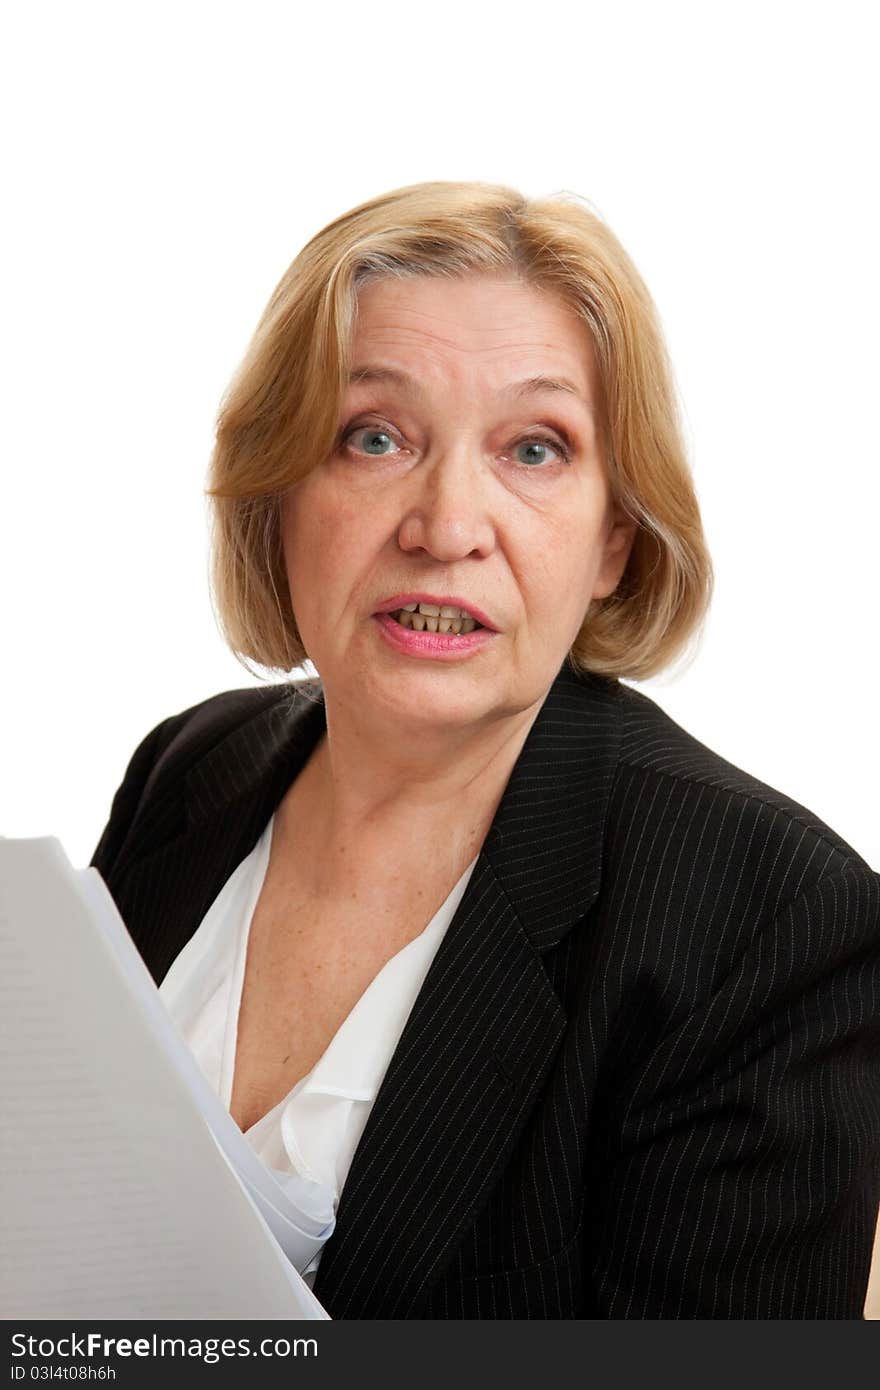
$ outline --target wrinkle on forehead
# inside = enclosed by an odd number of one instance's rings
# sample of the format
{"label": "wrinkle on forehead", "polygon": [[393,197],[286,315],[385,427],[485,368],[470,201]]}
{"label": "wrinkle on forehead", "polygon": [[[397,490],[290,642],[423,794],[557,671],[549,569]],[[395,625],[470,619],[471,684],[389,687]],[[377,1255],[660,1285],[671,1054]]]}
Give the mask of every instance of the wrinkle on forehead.
{"label": "wrinkle on forehead", "polygon": [[[371,361],[380,348],[400,357],[384,364],[407,372],[414,351],[424,358],[429,370],[454,370],[456,357],[468,363],[479,357],[488,364],[509,360],[511,376],[539,375],[572,377],[581,385],[580,398],[589,404],[593,401],[595,364],[588,329],[574,310],[561,298],[517,281],[501,281],[485,278],[447,281],[418,277],[410,281],[374,281],[361,291],[365,299],[355,324],[352,347],[354,363]],[[465,290],[465,303],[459,307],[452,301]]]}

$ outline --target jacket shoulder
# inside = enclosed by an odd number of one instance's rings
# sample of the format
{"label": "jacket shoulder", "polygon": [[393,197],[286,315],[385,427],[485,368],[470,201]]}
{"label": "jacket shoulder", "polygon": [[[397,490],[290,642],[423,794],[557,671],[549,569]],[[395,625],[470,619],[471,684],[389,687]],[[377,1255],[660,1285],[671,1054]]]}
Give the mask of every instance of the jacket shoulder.
{"label": "jacket shoulder", "polygon": [[164,730],[158,762],[191,765],[230,734],[274,705],[294,704],[301,693],[318,686],[316,682],[281,682],[262,687],[247,687],[224,691],[209,697],[166,719],[160,727]]}
{"label": "jacket shoulder", "polygon": [[116,859],[140,810],[161,778],[183,778],[195,764],[228,736],[275,705],[293,704],[321,687],[317,681],[305,680],[229,690],[206,698],[162,720],[140,742],[129,759],[122,781],[114,796],[109,817],[90,862],[107,878],[112,864]]}
{"label": "jacket shoulder", "polygon": [[764,844],[764,870],[779,862],[804,862],[809,877],[818,868],[831,873],[850,866],[874,873],[866,861],[849,843],[811,809],[717,753],[677,723],[662,707],[641,691],[618,683],[618,697],[621,714],[621,740],[617,779],[629,787],[630,798],[637,782],[644,791],[648,782],[658,789],[661,784],[677,783],[678,804],[690,807],[704,828],[704,838],[715,826],[729,855],[746,854],[747,845]]}
{"label": "jacket shoulder", "polygon": [[880,940],[880,880],[865,860],[812,810],[721,756],[684,729],[648,696],[618,683],[619,754],[610,789],[603,856],[603,892],[598,914],[603,949],[619,953],[618,981],[632,985],[633,1009],[642,1007],[641,1032],[646,1048],[687,1021],[728,980],[753,980],[752,958],[771,972],[811,968],[809,957],[845,929],[853,940]]}

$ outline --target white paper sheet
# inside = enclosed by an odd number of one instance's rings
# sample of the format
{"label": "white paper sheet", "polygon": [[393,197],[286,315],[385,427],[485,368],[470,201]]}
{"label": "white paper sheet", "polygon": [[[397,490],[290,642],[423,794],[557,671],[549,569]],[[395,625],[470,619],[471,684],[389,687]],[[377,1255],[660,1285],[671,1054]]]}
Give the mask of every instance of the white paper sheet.
{"label": "white paper sheet", "polygon": [[326,1319],[328,1315],[287,1257],[320,1232],[296,1229],[297,1214],[212,1091],[168,1017],[156,987],[96,869],[73,870],[57,838],[0,839],[0,1315],[6,1318]]}

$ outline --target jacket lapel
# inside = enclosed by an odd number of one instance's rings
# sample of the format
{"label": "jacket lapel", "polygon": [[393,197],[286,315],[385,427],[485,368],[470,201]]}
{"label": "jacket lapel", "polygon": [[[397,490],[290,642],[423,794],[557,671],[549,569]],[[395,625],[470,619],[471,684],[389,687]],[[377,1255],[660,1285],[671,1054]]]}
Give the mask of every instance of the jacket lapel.
{"label": "jacket lapel", "polygon": [[576,676],[566,665],[555,681],[523,747],[466,890],[435,957],[394,1052],[351,1165],[338,1208],[336,1228],[322,1255],[313,1290],[334,1318],[402,1318],[415,1316],[499,1177],[539,1095],[565,1031],[566,1017],[540,959],[589,909],[598,894],[606,809],[619,749],[621,723],[617,682]]}
{"label": "jacket lapel", "polygon": [[[403,1318],[415,1315],[454,1255],[456,1246],[488,1197],[539,1095],[565,1031],[566,1017],[540,959],[594,903],[599,888],[606,808],[618,757],[621,724],[618,682],[578,675],[565,663],[526,738],[461,902],[443,938],[395,1049],[352,1162],[338,1207],[336,1227],[322,1254],[313,1290],[334,1318]],[[126,867],[116,900],[138,904],[138,946],[158,983],[195,929],[227,877],[253,847],[281,798],[327,727],[319,686],[285,693],[193,761],[186,772],[184,799],[173,789],[148,801],[137,830],[138,859]]]}

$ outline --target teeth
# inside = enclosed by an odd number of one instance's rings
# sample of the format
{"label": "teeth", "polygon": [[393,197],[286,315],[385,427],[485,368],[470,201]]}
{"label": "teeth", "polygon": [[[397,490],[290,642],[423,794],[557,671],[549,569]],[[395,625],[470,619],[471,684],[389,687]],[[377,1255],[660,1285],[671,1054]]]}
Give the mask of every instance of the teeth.
{"label": "teeth", "polygon": [[412,603],[401,606],[398,611],[412,613],[417,611],[428,617],[462,620],[469,616],[466,611],[456,606],[446,605],[440,606],[429,603]]}
{"label": "teeth", "polygon": [[428,631],[435,633],[458,635],[473,632],[478,625],[476,621],[459,608],[447,605],[441,606],[429,604],[409,604],[404,606],[394,615],[402,626],[419,631]]}
{"label": "teeth", "polygon": [[460,632],[473,632],[474,622],[471,618],[471,627],[465,627],[461,617],[425,617],[423,613],[412,613],[404,609],[398,615],[398,622],[401,627],[413,627],[418,632],[449,632],[457,637]]}

